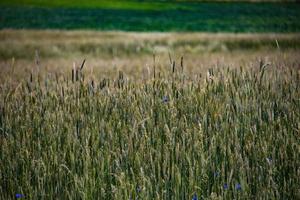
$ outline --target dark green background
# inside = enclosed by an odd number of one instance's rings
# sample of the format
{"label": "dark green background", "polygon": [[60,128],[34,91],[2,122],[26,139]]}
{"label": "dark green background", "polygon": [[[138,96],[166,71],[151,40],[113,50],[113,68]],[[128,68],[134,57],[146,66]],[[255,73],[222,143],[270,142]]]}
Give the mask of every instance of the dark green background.
{"label": "dark green background", "polygon": [[201,3],[185,3],[177,4],[169,9],[162,7],[164,9],[128,9],[116,8],[112,9],[102,8],[48,7],[5,5],[0,6],[0,29],[12,28],[17,29],[85,29],[112,30],[135,31],[192,31],[215,32],[300,32],[300,3],[205,3]]}

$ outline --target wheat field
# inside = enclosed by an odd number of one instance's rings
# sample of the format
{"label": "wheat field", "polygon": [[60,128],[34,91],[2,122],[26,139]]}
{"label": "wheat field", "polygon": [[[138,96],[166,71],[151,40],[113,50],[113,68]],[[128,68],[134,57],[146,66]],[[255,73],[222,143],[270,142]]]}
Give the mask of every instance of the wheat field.
{"label": "wheat field", "polygon": [[234,199],[300,199],[300,142],[299,138],[300,122],[300,66],[297,42],[298,35],[254,35],[166,34],[111,33],[75,32],[51,33],[35,31],[16,31],[6,30],[0,32],[0,36],[7,44],[0,43],[1,60],[0,91],[0,182],[0,199],[14,199],[16,193],[21,194],[27,199]]}

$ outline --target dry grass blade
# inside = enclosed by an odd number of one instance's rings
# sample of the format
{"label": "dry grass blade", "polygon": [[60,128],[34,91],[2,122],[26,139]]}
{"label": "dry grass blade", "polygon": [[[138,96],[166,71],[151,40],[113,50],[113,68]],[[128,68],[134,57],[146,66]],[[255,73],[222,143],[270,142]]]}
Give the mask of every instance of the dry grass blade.
{"label": "dry grass blade", "polygon": [[86,59],[84,59],[81,65],[80,70],[82,71],[83,68],[85,63]]}

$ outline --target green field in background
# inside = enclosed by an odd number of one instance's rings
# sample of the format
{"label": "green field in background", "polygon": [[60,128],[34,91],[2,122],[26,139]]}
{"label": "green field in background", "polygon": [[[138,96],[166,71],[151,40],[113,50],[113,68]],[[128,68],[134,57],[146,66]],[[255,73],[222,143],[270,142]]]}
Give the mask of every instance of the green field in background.
{"label": "green field in background", "polygon": [[300,4],[294,3],[213,3],[170,2],[157,2],[115,1],[111,2],[101,1],[90,1],[83,3],[77,0],[70,3],[70,1],[54,1],[46,3],[42,1],[33,0],[31,1],[2,1],[0,4],[0,29],[12,28],[15,29],[85,29],[108,30],[137,31],[191,31],[214,32],[299,32],[300,28]]}
{"label": "green field in background", "polygon": [[[191,5],[196,4],[203,2],[224,2],[228,3],[233,2],[244,2],[246,1],[234,0],[225,0],[219,1],[215,0],[211,1],[207,0],[208,1],[196,0],[88,0],[84,1],[78,0],[54,0],[50,1],[38,0],[1,0],[0,5],[34,6],[43,7],[61,7],[84,8],[95,8],[118,9],[124,9],[147,10],[161,10],[170,9],[187,8],[186,5],[187,3]],[[269,2],[292,2],[294,1],[288,0],[269,0]],[[256,0],[256,2],[268,2],[268,0],[260,1],[262,0]]]}
{"label": "green field in background", "polygon": [[182,3],[180,4],[175,1],[157,1],[153,0],[149,1],[123,0],[109,0],[111,1],[103,0],[89,0],[85,1],[77,0],[55,0],[51,1],[37,0],[4,0],[0,2],[0,5],[4,5],[25,6],[48,7],[54,7],[77,8],[87,8],[122,9],[145,10],[158,10],[173,9],[183,7]]}

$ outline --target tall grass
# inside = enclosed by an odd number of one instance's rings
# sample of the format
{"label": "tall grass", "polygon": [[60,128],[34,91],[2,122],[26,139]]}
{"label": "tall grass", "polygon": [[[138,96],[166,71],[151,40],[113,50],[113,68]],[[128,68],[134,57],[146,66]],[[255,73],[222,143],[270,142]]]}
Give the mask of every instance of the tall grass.
{"label": "tall grass", "polygon": [[[170,71],[155,70],[147,80],[136,82],[127,78],[121,71],[115,79],[91,80],[84,79],[84,69],[73,69],[73,82],[71,74],[62,76],[48,75],[43,77],[33,73],[17,86],[7,83],[0,86],[0,161],[1,199],[13,199],[16,193],[21,193],[28,199],[191,199],[196,197],[202,199],[295,199],[300,197],[299,189],[300,183],[300,142],[299,138],[300,120],[300,74],[295,67],[287,66],[268,65],[262,62],[258,68],[222,69],[210,69],[206,78],[201,74],[191,77],[184,74],[184,61],[179,67],[170,59]],[[80,72],[79,78],[75,79],[76,72]]]}

